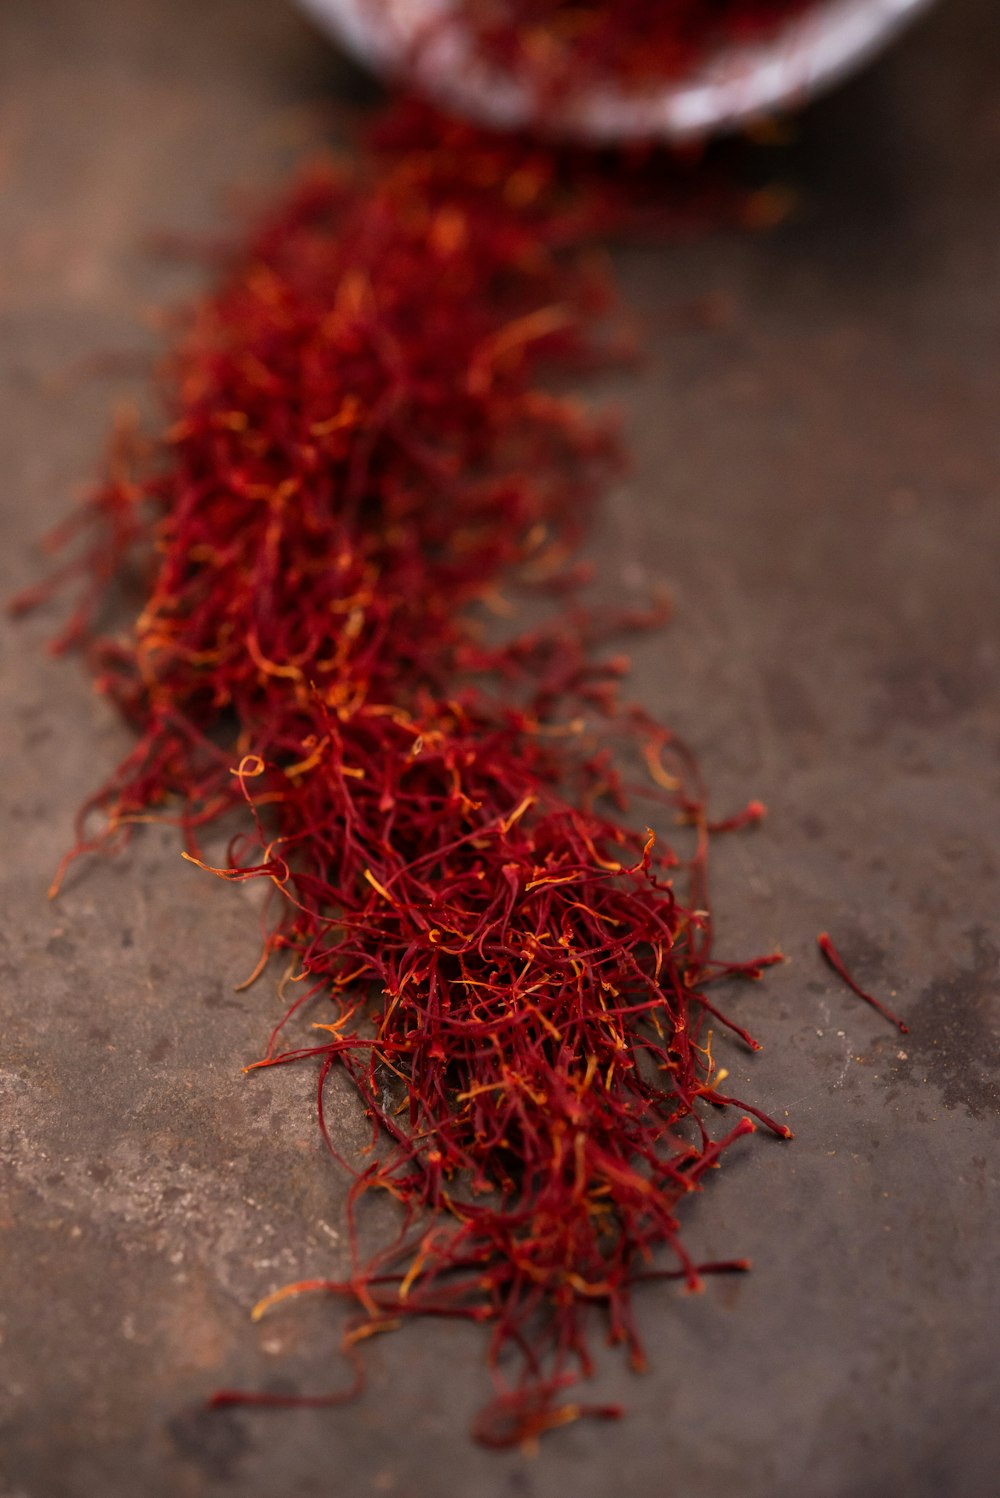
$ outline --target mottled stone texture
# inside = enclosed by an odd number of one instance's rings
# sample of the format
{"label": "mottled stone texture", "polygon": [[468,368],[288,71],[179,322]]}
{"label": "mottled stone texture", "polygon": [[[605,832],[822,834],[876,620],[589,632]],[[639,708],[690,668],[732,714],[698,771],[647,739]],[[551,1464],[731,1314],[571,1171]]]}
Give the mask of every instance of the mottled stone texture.
{"label": "mottled stone texture", "polygon": [[[637,457],[633,475],[608,502],[596,541],[603,595],[628,597],[665,582],[678,601],[674,625],[635,647],[636,692],[696,744],[722,807],[760,794],[773,810],[763,829],[721,847],[716,872],[722,946],[735,955],[783,944],[791,962],[735,1001],[767,1046],[761,1057],[726,1056],[741,1088],[794,1123],[796,1143],[749,1140],[687,1215],[697,1252],[753,1255],[756,1273],[693,1298],[659,1287],[639,1299],[653,1370],[640,1379],[603,1354],[593,1394],[629,1406],[620,1427],[577,1425],[529,1456],[484,1454],[463,1433],[487,1386],[478,1333],[424,1325],[371,1344],[369,1397],[346,1412],[205,1414],[198,1403],[219,1382],[316,1389],[339,1382],[336,1308],[304,1302],[251,1327],[247,1306],[278,1283],[344,1268],[343,1184],[319,1152],[308,1070],[242,1078],[278,1008],[271,983],[233,993],[256,957],[253,903],[182,864],[169,834],[142,835],[126,858],[77,869],[53,907],[44,892],[78,803],[128,741],[76,668],[44,654],[53,613],[5,630],[3,749],[2,1305],[0,1491],[4,1498],[296,1498],[387,1494],[392,1498],[606,1498],[609,1493],[689,1498],[736,1491],[744,1498],[991,1498],[997,1491],[996,1175],[1000,836],[997,373],[1000,368],[1000,22],[994,0],[951,0],[877,68],[810,113],[795,145],[764,154],[758,168],[798,185],[799,213],[777,233],[623,252],[620,272],[650,350],[644,367],[603,387],[623,404]],[[337,124],[336,104],[362,85],[279,0],[4,0],[0,22],[0,349],[4,592],[38,567],[35,539],[97,466],[110,409],[146,397],[134,361],[153,345],[148,312],[199,285],[197,269],[149,253],[154,232],[215,230],[231,188],[262,189]],[[812,945],[828,926],[859,974],[912,1020],[902,1040],[836,985]],[[345,1098],[332,1111],[347,1144],[364,1144],[364,1124]]]}

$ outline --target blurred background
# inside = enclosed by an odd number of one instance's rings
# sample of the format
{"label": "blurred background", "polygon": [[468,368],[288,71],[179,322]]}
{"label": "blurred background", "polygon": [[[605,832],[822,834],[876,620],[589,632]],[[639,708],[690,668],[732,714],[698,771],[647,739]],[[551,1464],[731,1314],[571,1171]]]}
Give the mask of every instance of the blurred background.
{"label": "blurred background", "polygon": [[[1000,921],[996,901],[1000,726],[1000,464],[996,409],[1000,338],[1000,14],[992,0],[944,0],[875,65],[743,153],[743,169],[795,205],[771,229],[616,250],[617,276],[646,343],[640,368],[601,379],[592,396],[622,405],[635,467],[606,503],[592,540],[600,598],[622,602],[664,584],[677,602],[674,623],[634,646],[634,694],[697,748],[719,807],[762,797],[772,814],[757,834],[724,840],[715,867],[719,928],[727,952],[784,949],[791,961],[739,997],[738,1014],[766,1043],[760,1057],[726,1054],[736,1084],[797,1131],[790,1148],[758,1136],[687,1213],[691,1250],[708,1258],[750,1255],[755,1273],[691,1299],[660,1286],[639,1298],[652,1371],[640,1379],[609,1351],[587,1396],[627,1405],[619,1426],[579,1424],[545,1442],[538,1457],[481,1452],[465,1434],[489,1387],[477,1332],[421,1325],[371,1345],[363,1402],[334,1413],[204,1412],[201,1401],[219,1384],[315,1391],[340,1384],[336,1309],[312,1302],[251,1326],[247,1308],[279,1283],[343,1268],[343,1184],[319,1153],[308,1073],[242,1078],[278,1008],[269,983],[235,994],[255,947],[256,913],[239,893],[182,865],[172,835],[151,828],[122,859],[79,869],[53,907],[44,897],[79,803],[123,753],[129,738],[76,667],[46,655],[57,609],[3,627],[3,972],[0,1494],[8,1498],[390,1495],[394,1498],[606,1498],[607,1492],[693,1498],[734,1488],[745,1498],[994,1498],[999,1455],[996,1280]],[[355,110],[375,105],[379,90],[284,0],[5,0],[0,15],[0,453],[4,596],[38,575],[38,540],[100,468],[112,413],[124,405],[150,412],[147,365],[162,343],[162,311],[205,285],[205,269],[166,248],[215,235],[317,148],[348,148]],[[910,1020],[904,1040],[846,994],[817,961],[814,935],[828,927],[857,974]],[[334,1114],[347,1142],[365,1133],[348,1100]]]}

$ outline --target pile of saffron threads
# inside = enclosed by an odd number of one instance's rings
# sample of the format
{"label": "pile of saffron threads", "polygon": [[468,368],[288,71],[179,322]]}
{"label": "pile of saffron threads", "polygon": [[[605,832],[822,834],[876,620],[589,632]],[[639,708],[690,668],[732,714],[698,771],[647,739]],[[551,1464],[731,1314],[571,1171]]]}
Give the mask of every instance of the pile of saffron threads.
{"label": "pile of saffron threads", "polygon": [[[533,88],[544,102],[611,82],[616,89],[649,89],[692,75],[718,49],[769,42],[790,19],[806,11],[816,0],[454,0],[445,17],[456,11],[474,40],[476,54],[503,75],[513,75]],[[421,40],[434,40],[433,23]]]}
{"label": "pile of saffron threads", "polygon": [[[141,452],[125,449],[74,524],[88,538],[68,571],[84,578],[82,598],[56,648],[83,648],[98,687],[136,728],[136,746],[82,811],[73,853],[120,847],[138,822],[175,821],[196,864],[204,831],[243,810],[220,878],[270,884],[267,930],[255,976],[274,955],[285,967],[285,1012],[255,1068],[314,1065],[324,1145],[351,1179],[348,1212],[353,1257],[340,1277],[283,1287],[257,1307],[312,1290],[344,1298],[353,1308],[343,1347],[414,1316],[454,1317],[485,1324],[496,1393],[474,1426],[486,1445],[517,1443],[584,1414],[617,1415],[564,1394],[590,1368],[593,1318],[643,1366],[632,1296],[638,1282],[745,1268],[745,1262],[694,1263],[678,1235],[677,1209],[757,1120],[783,1138],[789,1129],[727,1094],[711,1053],[713,1027],[757,1043],[719,1007],[720,981],[757,978],[773,956],[735,963],[714,955],[705,873],[710,834],[760,817],[758,804],[713,827],[694,760],[667,730],[618,697],[624,662],[607,652],[594,619],[574,601],[571,551],[589,506],[621,461],[612,427],[552,388],[559,370],[588,370],[607,358],[608,290],[588,248],[622,207],[606,177],[523,140],[492,135],[402,103],[386,117],[361,165],[313,169],[262,221],[192,320],[163,371],[169,426]],[[740,212],[738,201],[654,159],[642,180],[678,222]],[[373,1150],[346,1160],[324,1116],[324,1086],[335,1068],[350,1078],[373,1125]],[[497,644],[485,622],[503,587],[567,594],[556,619]],[[356,1231],[367,1195],[378,1191],[398,1203],[399,1236],[366,1258]],[[627,811],[637,794],[688,825],[692,851],[682,860]],[[125,633],[103,634],[98,620],[117,584],[143,577],[143,608]],[[310,1402],[310,1398],[220,1392],[215,1401]],[[614,746],[649,770],[632,786]]]}

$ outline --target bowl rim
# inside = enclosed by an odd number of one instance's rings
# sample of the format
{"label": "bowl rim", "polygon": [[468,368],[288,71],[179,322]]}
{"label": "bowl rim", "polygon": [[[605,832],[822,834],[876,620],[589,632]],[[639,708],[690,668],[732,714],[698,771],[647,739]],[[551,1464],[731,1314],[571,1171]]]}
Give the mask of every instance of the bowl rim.
{"label": "bowl rim", "polygon": [[[863,65],[933,0],[818,0],[805,11],[791,18],[769,40],[726,47],[715,54],[690,77],[657,89],[628,91],[603,83],[567,100],[544,118],[546,132],[609,142],[639,137],[681,141],[733,129],[780,110],[796,106]],[[410,56],[410,76],[418,88],[449,108],[487,124],[510,128],[537,123],[530,88],[522,81],[491,69],[477,54],[460,16],[461,0],[313,0],[311,0],[297,1],[322,27],[336,36],[359,60],[381,73],[397,72]],[[416,43],[431,24],[434,33],[417,48]]]}

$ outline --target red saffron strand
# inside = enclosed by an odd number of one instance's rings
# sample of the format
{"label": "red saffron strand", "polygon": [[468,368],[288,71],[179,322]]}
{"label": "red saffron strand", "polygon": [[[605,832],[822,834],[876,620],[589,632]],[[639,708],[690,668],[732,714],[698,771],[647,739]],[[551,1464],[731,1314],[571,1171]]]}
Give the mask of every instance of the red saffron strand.
{"label": "red saffron strand", "polygon": [[885,1018],[897,1027],[902,1034],[909,1034],[909,1027],[880,1001],[858,985],[847,969],[843,960],[826,932],[821,932],[817,939],[817,944],[826,961],[848,987],[859,997],[870,1005]]}

